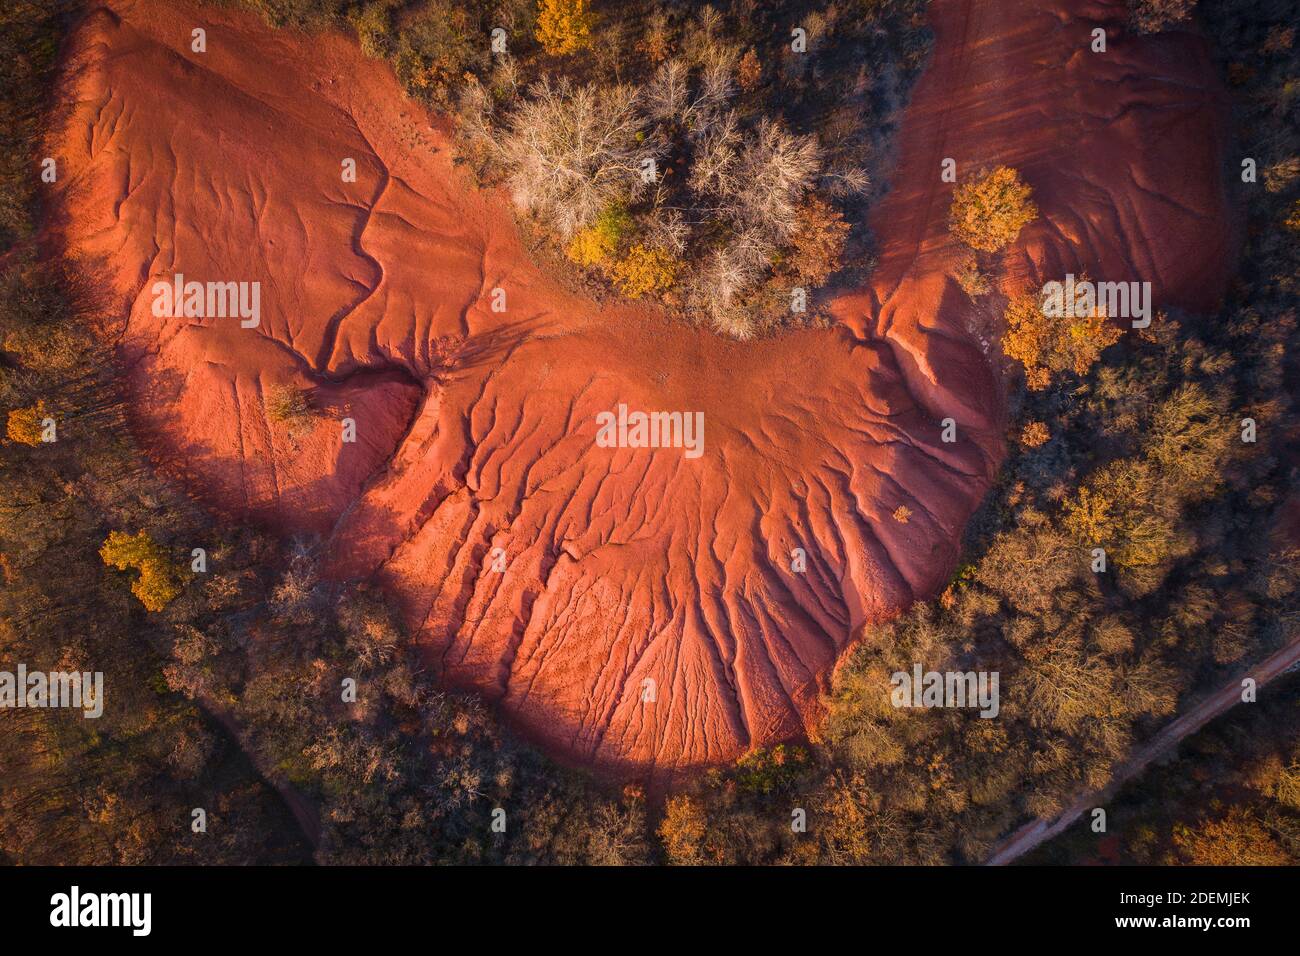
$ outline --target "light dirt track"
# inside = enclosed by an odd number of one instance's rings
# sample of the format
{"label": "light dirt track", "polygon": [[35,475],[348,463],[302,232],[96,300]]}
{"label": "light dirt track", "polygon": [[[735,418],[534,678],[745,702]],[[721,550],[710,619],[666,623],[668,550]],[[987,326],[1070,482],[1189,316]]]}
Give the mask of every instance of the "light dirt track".
{"label": "light dirt track", "polygon": [[1082,815],[1094,808],[1101,807],[1126,783],[1138,775],[1154,760],[1167,753],[1186,737],[1194,733],[1211,720],[1242,703],[1242,680],[1250,676],[1260,688],[1300,662],[1300,638],[1240,676],[1159,731],[1116,770],[1110,783],[1103,789],[1089,793],[1052,819],[1039,819],[1026,824],[1009,836],[989,858],[987,865],[1007,865],[1064,831]]}

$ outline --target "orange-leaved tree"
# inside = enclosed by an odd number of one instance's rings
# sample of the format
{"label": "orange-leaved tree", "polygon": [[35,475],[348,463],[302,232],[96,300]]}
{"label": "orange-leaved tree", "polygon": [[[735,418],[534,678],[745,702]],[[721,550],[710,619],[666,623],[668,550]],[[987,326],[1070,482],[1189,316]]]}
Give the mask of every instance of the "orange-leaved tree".
{"label": "orange-leaved tree", "polygon": [[1024,447],[1031,448],[1040,447],[1050,439],[1050,432],[1044,422],[1035,420],[1025,424],[1020,434],[1020,442]]}
{"label": "orange-leaved tree", "polygon": [[1069,371],[1084,376],[1098,360],[1102,351],[1121,337],[1122,331],[1108,320],[1104,310],[1095,307],[1087,310],[1066,309],[1069,314],[1058,316],[1046,315],[1038,302],[1031,295],[1020,294],[1012,296],[1005,313],[1006,328],[1002,342],[1004,354],[1024,365],[1027,383],[1032,390],[1046,389],[1054,373]]}
{"label": "orange-leaved tree", "polygon": [[801,279],[814,287],[822,286],[839,268],[849,226],[839,209],[815,195],[810,195],[798,211],[798,223],[791,236],[791,252],[787,262]]}
{"label": "orange-leaved tree", "polygon": [[42,443],[44,430],[44,420],[49,416],[43,401],[39,401],[32,406],[12,410],[8,413],[6,430],[8,438],[13,441],[36,447]]}
{"label": "orange-leaved tree", "polygon": [[950,230],[956,238],[977,251],[995,252],[1012,243],[1023,227],[1037,218],[1038,210],[1031,198],[1033,190],[1021,180],[1018,170],[1005,166],[999,166],[991,170],[980,170],[971,181],[956,188],[950,212]]}

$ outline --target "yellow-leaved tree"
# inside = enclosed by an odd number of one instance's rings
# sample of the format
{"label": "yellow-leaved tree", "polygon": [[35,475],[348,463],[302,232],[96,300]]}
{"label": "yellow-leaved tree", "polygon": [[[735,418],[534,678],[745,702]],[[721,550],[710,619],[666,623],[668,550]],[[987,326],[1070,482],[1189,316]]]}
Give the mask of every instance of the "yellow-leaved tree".
{"label": "yellow-leaved tree", "polygon": [[669,798],[666,802],[664,816],[658,830],[667,858],[673,865],[696,865],[704,862],[704,845],[707,832],[707,818],[702,805],[691,796],[683,794]]}
{"label": "yellow-leaved tree", "polygon": [[680,264],[672,255],[661,249],[634,244],[625,257],[614,264],[611,272],[621,293],[631,298],[637,298],[644,294],[666,292],[675,283]]}
{"label": "yellow-leaved tree", "polygon": [[162,611],[181,591],[173,568],[162,546],[152,539],[147,531],[141,531],[134,535],[119,531],[112,531],[99,551],[103,562],[120,570],[134,569],[139,575],[132,583],[131,590],[149,611]]}
{"label": "yellow-leaved tree", "polygon": [[1064,503],[1065,528],[1088,547],[1104,547],[1111,562],[1128,569],[1165,569],[1171,561],[1191,553],[1196,543],[1195,529],[1184,520],[1184,507],[1213,495],[1221,488],[1235,457],[1244,453],[1228,415],[1222,409],[1224,402],[1197,385],[1182,385],[1155,409],[1149,421],[1147,450],[1141,457],[1117,459],[1101,467],[1080,486],[1076,495]]}
{"label": "yellow-leaved tree", "polygon": [[571,260],[584,267],[606,265],[614,255],[623,239],[632,230],[633,222],[622,204],[611,204],[601,214],[594,223],[577,231],[566,250],[568,256]]}
{"label": "yellow-leaved tree", "polygon": [[557,55],[567,55],[588,47],[591,42],[591,34],[596,22],[587,0],[539,0],[536,30],[536,37],[548,54]]}
{"label": "yellow-leaved tree", "polygon": [[8,438],[13,441],[32,446],[41,445],[44,429],[43,420],[49,416],[43,401],[39,401],[32,406],[12,410],[8,413],[6,430]]}

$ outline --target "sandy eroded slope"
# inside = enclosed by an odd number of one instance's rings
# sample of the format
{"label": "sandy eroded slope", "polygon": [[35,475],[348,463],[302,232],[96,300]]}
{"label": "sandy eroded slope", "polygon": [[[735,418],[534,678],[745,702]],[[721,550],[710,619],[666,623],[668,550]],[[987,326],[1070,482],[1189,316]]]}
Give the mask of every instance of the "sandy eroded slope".
{"label": "sandy eroded slope", "polygon": [[[739,345],[643,309],[602,309],[565,293],[523,254],[504,197],[471,189],[451,164],[443,130],[401,95],[394,78],[342,38],[274,33],[249,16],[155,0],[111,0],[90,12],[78,33],[66,90],[76,104],[57,144],[71,248],[105,276],[120,307],[122,353],[136,397],[137,424],[153,454],[219,510],[325,538],[330,572],[385,582],[446,679],[497,699],[515,722],[561,757],[613,770],[680,769],[734,758],[752,745],[802,733],[838,657],[862,623],[935,593],[952,571],[963,526],[987,489],[1002,453],[1001,386],[972,334],[973,306],[945,274],[952,251],[944,231],[952,187],[939,181],[940,160],[951,155],[963,172],[998,161],[1020,167],[1044,215],[1005,257],[1009,275],[1038,282],[1084,266],[1098,279],[1151,279],[1159,302],[1208,307],[1222,288],[1228,248],[1216,98],[1204,45],[1186,34],[1134,41],[1115,33],[1104,58],[1086,52],[1092,26],[1120,23],[1122,3],[936,0],[936,53],[905,115],[893,188],[873,219],[882,257],[871,287],[835,302],[839,327]],[[236,319],[154,317],[150,286],[179,272],[194,280],[260,281],[262,325],[246,330]],[[596,447],[596,415],[621,403],[634,409],[705,412],[705,453]],[[309,387],[328,414],[295,440],[265,414],[266,393],[283,382]],[[207,28],[207,53],[189,52],[193,27]],[[942,418],[958,421],[958,443],[940,442]],[[341,442],[341,417],[357,421],[357,443]],[[807,572],[790,572],[792,549],[807,551]],[[340,162],[356,159],[357,183],[341,181]],[[506,313],[488,307],[495,287],[507,290]],[[907,524],[889,517],[901,504],[913,513]],[[494,572],[494,548],[505,552],[506,572]]]}

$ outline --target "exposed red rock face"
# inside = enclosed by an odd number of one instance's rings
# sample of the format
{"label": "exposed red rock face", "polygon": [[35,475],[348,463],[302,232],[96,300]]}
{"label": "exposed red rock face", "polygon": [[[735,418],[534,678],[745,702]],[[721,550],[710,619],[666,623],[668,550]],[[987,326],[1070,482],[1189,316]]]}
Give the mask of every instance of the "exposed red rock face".
{"label": "exposed red rock face", "polygon": [[[835,302],[838,327],[740,345],[639,308],[604,309],[564,293],[521,249],[504,196],[473,190],[451,164],[444,131],[402,96],[393,77],[343,39],[273,33],[251,17],[182,3],[112,0],[85,19],[67,86],[76,104],[58,147],[72,249],[104,267],[121,302],[123,353],[137,397],[138,425],[161,464],[184,469],[195,490],[222,511],[325,537],[333,575],[378,578],[401,603],[409,625],[450,682],[479,689],[557,756],[616,772],[675,771],[735,758],[750,747],[804,732],[836,661],[862,625],[935,593],[952,573],[964,524],[988,488],[1002,454],[1001,385],[971,327],[975,308],[950,279],[942,158],[956,158],[960,176],[994,162],[1021,168],[1044,214],[1005,258],[1010,275],[1040,282],[1086,267],[1095,279],[1153,281],[1157,303],[1208,306],[1221,289],[1228,257],[1215,94],[1203,44],[1186,34],[1138,41],[1113,33],[1105,56],[1087,51],[1093,25],[1121,22],[1123,3],[935,0],[936,51],[904,117],[895,186],[874,217],[883,255],[871,287]],[[260,325],[245,329],[237,317],[155,316],[153,284],[180,273],[189,281],[261,282]],[[703,449],[601,447],[598,416],[623,404],[633,411],[704,413]],[[285,382],[308,388],[328,414],[294,442],[267,416],[266,395]],[[207,53],[189,51],[193,27],[207,28]],[[941,420],[956,420],[957,442],[941,441]],[[357,442],[342,442],[343,417],[355,420]],[[356,183],[340,177],[344,159],[356,160]],[[491,309],[496,288],[506,290],[506,311]],[[791,571],[795,548],[806,554],[806,571]]]}

